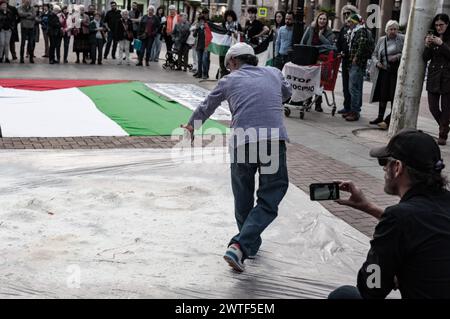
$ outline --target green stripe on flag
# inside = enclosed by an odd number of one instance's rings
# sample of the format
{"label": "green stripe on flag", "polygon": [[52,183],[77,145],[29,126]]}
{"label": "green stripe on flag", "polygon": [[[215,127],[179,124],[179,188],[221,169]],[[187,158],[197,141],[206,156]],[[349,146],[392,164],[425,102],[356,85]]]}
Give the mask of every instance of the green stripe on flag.
{"label": "green stripe on flag", "polygon": [[[158,95],[149,89],[141,82],[129,82],[124,83],[78,88],[85,94],[95,103],[98,109],[119,125],[131,136],[147,136],[172,135],[173,131],[181,126],[180,124],[186,123],[192,114],[191,110],[175,102],[168,101]],[[213,120],[207,120],[202,128],[207,129],[214,128],[217,132],[226,133],[226,127],[218,122]]]}
{"label": "green stripe on flag", "polygon": [[208,51],[214,54],[221,56],[225,56],[230,47],[228,46],[220,45],[216,43],[211,42],[208,47]]}

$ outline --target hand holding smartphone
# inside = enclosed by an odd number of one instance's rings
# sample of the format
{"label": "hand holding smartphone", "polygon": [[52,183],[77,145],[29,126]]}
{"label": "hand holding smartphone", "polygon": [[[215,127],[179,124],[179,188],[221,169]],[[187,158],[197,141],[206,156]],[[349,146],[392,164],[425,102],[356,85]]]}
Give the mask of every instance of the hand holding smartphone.
{"label": "hand holding smartphone", "polygon": [[339,199],[339,183],[333,182],[331,183],[314,183],[310,185],[310,199],[313,201],[331,200],[335,200]]}

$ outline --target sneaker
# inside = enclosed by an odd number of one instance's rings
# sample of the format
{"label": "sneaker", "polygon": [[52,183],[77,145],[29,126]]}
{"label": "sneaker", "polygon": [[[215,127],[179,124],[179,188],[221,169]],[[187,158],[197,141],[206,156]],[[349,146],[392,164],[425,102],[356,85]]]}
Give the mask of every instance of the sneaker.
{"label": "sneaker", "polygon": [[209,79],[209,76],[203,76],[202,79],[205,80]]}
{"label": "sneaker", "polygon": [[339,114],[344,114],[350,112],[344,108],[341,109],[336,112]]}
{"label": "sneaker", "polygon": [[379,117],[377,117],[377,118],[369,122],[369,124],[373,125],[377,125],[382,122],[383,122],[383,118]]}
{"label": "sneaker", "polygon": [[229,246],[223,258],[224,258],[227,262],[234,270],[239,272],[243,272],[245,268],[242,260],[243,254],[238,244],[234,243]]}
{"label": "sneaker", "polygon": [[383,121],[377,124],[379,128],[383,130],[387,130],[389,126],[386,122]]}

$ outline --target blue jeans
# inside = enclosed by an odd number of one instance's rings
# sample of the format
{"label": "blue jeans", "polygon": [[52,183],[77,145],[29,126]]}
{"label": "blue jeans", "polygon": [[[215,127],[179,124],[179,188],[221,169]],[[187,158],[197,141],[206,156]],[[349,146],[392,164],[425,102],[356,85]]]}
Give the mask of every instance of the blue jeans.
{"label": "blue jeans", "polygon": [[144,56],[145,53],[145,61],[149,62],[148,61],[150,60],[151,52],[154,41],[155,38],[152,36],[150,36],[142,40],[142,44],[141,48],[139,52],[139,56],[138,57],[139,63],[142,63]]}
{"label": "blue jeans", "polygon": [[197,49],[198,64],[197,71],[198,69],[198,74],[203,76],[204,77],[208,77],[209,75],[209,51],[206,50],[208,49],[201,50]]}
{"label": "blue jeans", "polygon": [[342,65],[342,80],[344,99],[344,109],[347,113],[351,111],[351,97],[349,89],[349,76],[348,63],[345,58],[344,60],[343,58]]}
{"label": "blue jeans", "polygon": [[363,90],[364,76],[365,70],[357,65],[352,65],[350,69],[349,76],[349,89],[351,97],[351,111],[359,114],[361,112],[362,100]]}
{"label": "blue jeans", "polygon": [[160,54],[162,44],[161,40],[161,36],[160,34],[156,34],[151,50],[150,61],[154,61],[158,59]]}
{"label": "blue jeans", "polygon": [[333,291],[329,294],[328,299],[362,299],[362,298],[359,291],[356,287],[346,285],[348,286],[342,286]]}
{"label": "blue jeans", "polygon": [[[273,141],[279,145],[277,152],[271,142],[263,141],[252,147],[247,144],[234,149],[231,164],[231,180],[234,197],[235,211],[235,216],[239,232],[231,239],[230,244],[235,243],[239,243],[243,252],[244,258],[256,255],[262,242],[260,235],[269,224],[277,217],[278,211],[278,206],[286,193],[289,184],[288,177],[286,159],[286,146],[284,141]],[[267,143],[267,155],[272,159],[268,162],[262,159],[260,154],[253,153],[259,151],[261,143]],[[278,161],[278,169],[273,173],[264,173],[264,167],[268,167],[273,163]],[[259,187],[256,194],[257,196],[256,206],[254,206],[255,177],[257,170],[259,173]],[[240,162],[238,152],[245,153],[245,160]]]}

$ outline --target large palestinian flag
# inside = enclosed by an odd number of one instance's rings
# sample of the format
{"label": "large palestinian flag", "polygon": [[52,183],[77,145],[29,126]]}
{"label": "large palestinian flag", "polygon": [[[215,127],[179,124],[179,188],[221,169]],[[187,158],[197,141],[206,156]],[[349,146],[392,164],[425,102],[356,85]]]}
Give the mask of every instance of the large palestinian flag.
{"label": "large palestinian flag", "polygon": [[[229,34],[225,28],[212,22],[208,22],[207,27],[205,30],[206,34],[206,45],[211,53],[221,56],[225,56],[228,50],[237,40]],[[260,66],[273,65],[273,51],[274,47],[273,38],[273,31],[264,40],[264,41],[255,47],[254,46],[255,53],[258,57]]]}
{"label": "large palestinian flag", "polygon": [[[192,109],[184,106],[177,102],[167,99],[140,82],[73,80],[30,80],[0,79],[0,127],[3,137],[60,137],[83,136],[145,136],[172,135],[181,123],[186,123],[192,113]],[[227,128],[217,121],[209,120],[204,125],[204,129],[213,128],[225,133]]]}

